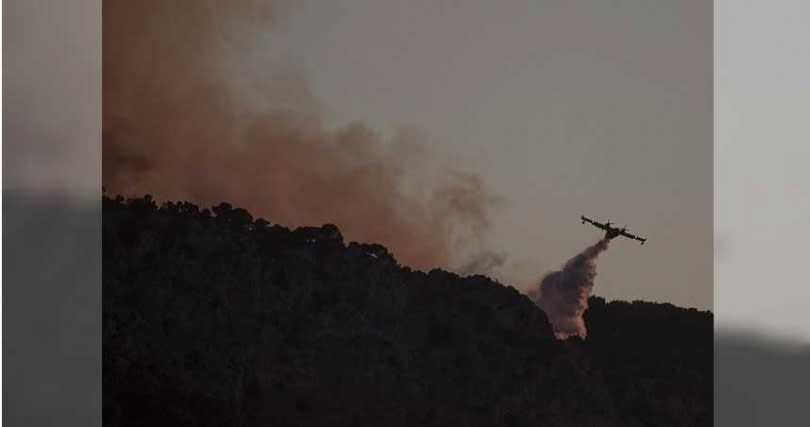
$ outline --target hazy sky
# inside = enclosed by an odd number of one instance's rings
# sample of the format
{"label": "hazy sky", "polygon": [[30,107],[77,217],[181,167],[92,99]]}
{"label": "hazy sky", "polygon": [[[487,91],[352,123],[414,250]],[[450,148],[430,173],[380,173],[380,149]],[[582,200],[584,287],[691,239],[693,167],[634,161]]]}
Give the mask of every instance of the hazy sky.
{"label": "hazy sky", "polygon": [[509,258],[499,275],[503,281],[521,288],[544,272],[552,270],[601,236],[597,229],[578,223],[579,214],[629,225],[631,231],[650,239],[644,247],[628,240],[615,240],[600,260],[594,293],[609,298],[653,300],[706,309],[712,307],[712,2],[702,1],[428,1],[386,2],[363,0],[332,2],[306,0],[286,9],[277,25],[257,44],[256,59],[288,64],[306,75],[330,125],[338,126],[357,119],[385,134],[401,124],[423,129],[430,143],[483,177],[488,185],[505,198],[505,205],[496,215],[490,244]]}

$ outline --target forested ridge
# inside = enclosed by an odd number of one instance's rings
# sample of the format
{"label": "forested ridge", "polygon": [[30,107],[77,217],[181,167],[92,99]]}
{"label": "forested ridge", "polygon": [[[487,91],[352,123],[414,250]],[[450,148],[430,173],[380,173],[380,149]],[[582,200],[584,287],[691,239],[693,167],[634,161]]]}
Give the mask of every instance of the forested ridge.
{"label": "forested ridge", "polygon": [[525,294],[483,276],[462,277],[442,270],[419,272],[400,265],[384,246],[345,241],[335,225],[291,229],[252,217],[248,212],[224,203],[207,210],[186,202],[157,205],[150,197],[126,199],[103,197],[103,413],[105,426],[184,425],[207,426],[455,426],[695,426],[712,424],[712,313],[647,302],[609,302],[592,296],[586,316],[588,339],[555,340],[545,315]]}

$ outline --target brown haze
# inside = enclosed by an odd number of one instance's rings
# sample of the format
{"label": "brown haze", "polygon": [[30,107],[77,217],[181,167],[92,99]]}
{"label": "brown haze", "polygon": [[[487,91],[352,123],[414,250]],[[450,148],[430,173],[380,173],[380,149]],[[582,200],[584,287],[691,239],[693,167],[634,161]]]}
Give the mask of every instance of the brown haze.
{"label": "brown haze", "polygon": [[[163,0],[103,0],[103,181],[108,193],[128,195],[151,194],[160,200],[186,200],[207,206],[225,200],[273,222],[291,226],[337,223],[347,239],[385,244],[403,264],[423,269],[439,266],[450,268],[471,262],[458,256],[480,258],[485,236],[490,227],[490,212],[496,201],[477,176],[442,167],[415,133],[402,130],[386,142],[364,125],[353,124],[336,131],[326,130],[319,121],[317,102],[301,74],[242,65],[257,34],[267,34],[277,14],[267,1]],[[423,185],[407,184],[407,175],[420,177]]]}

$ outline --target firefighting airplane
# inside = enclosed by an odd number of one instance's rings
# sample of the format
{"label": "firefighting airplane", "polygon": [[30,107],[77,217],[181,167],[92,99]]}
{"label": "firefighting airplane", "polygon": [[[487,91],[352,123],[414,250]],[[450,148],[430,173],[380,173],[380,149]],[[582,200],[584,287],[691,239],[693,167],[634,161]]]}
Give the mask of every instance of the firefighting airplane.
{"label": "firefighting airplane", "polygon": [[629,233],[627,233],[628,227],[624,227],[620,228],[611,226],[612,222],[608,221],[603,224],[590,219],[584,216],[581,216],[582,224],[584,224],[587,222],[593,225],[598,228],[605,230],[605,239],[611,240],[616,237],[623,236],[632,239],[639,240],[641,245],[643,245],[647,239],[639,237]]}

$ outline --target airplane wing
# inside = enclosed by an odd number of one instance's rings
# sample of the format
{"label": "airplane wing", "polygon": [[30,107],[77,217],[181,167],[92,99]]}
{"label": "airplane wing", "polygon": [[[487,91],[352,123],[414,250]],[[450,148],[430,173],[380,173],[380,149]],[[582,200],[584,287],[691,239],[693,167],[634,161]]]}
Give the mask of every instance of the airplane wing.
{"label": "airplane wing", "polygon": [[584,216],[581,216],[581,220],[584,222],[582,223],[586,222],[590,223],[595,226],[599,228],[604,229],[606,228],[605,224],[600,223],[588,218]]}
{"label": "airplane wing", "polygon": [[621,234],[622,235],[629,238],[637,240],[639,240],[643,245],[646,240],[648,240],[646,238],[642,238],[626,232],[627,231],[622,231]]}

